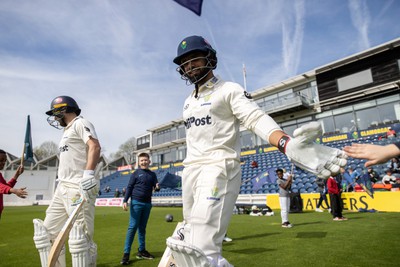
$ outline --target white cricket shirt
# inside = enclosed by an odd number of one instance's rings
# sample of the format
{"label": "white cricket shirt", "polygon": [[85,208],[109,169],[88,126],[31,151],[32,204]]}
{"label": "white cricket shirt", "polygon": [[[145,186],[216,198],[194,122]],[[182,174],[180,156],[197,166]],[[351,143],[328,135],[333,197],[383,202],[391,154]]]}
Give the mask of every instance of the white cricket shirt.
{"label": "white cricket shirt", "polygon": [[[280,128],[269,116],[264,113],[256,103],[252,100],[250,95],[237,83],[223,81],[218,77],[214,77],[198,89],[198,98],[195,98],[195,89],[192,93],[186,100],[183,109],[183,118],[185,122],[186,132],[187,156],[184,161],[184,165],[203,163],[211,163],[225,159],[234,159],[239,161],[240,155],[240,133],[239,129],[241,124],[249,130],[254,131],[257,123],[264,117],[268,117],[268,124],[261,127],[257,126],[258,129],[278,130]],[[268,132],[265,132],[261,138],[266,138]]]}
{"label": "white cricket shirt", "polygon": [[83,171],[85,170],[87,162],[87,157],[88,149],[86,144],[90,137],[97,139],[97,136],[93,125],[88,121],[82,117],[78,116],[66,126],[61,140],[59,144],[60,160],[60,165],[58,171],[58,179],[63,182],[68,182],[74,184],[79,184],[80,179],[83,177]]}

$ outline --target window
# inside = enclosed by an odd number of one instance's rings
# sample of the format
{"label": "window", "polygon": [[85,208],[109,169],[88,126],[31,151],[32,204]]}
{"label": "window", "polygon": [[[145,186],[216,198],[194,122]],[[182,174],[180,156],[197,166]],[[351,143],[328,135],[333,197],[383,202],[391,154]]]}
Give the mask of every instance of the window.
{"label": "window", "polygon": [[350,113],[345,113],[338,115],[337,114],[334,118],[335,122],[335,131],[338,131],[342,133],[348,132],[352,129],[354,129],[354,119],[353,112],[348,112]]}
{"label": "window", "polygon": [[180,125],[178,128],[178,139],[185,138],[186,136],[185,127],[184,125]]}
{"label": "window", "polygon": [[[397,119],[395,110],[395,106],[394,103],[388,103],[390,104],[380,105],[378,108],[381,121],[385,122],[395,120]],[[399,104],[397,103],[396,103],[397,105]]]}
{"label": "window", "polygon": [[372,107],[372,108],[365,109],[357,111],[356,110],[357,125],[358,129],[366,129],[372,125],[370,124],[375,124],[380,121],[379,115],[378,111],[376,107]]}
{"label": "window", "polygon": [[335,132],[335,125],[334,120],[332,116],[328,116],[330,117],[325,117],[318,120],[321,123],[324,134],[325,133]]}

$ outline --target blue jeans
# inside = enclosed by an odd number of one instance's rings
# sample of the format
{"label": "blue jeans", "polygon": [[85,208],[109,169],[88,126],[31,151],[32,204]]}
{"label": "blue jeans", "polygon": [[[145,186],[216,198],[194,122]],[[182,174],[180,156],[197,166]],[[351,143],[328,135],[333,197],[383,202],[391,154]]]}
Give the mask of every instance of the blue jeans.
{"label": "blue jeans", "polygon": [[130,206],[130,219],[127,232],[126,237],[124,248],[124,253],[130,254],[131,248],[136,231],[138,230],[139,251],[145,250],[145,242],[146,228],[152,205],[151,203],[145,203],[134,200],[132,200]]}

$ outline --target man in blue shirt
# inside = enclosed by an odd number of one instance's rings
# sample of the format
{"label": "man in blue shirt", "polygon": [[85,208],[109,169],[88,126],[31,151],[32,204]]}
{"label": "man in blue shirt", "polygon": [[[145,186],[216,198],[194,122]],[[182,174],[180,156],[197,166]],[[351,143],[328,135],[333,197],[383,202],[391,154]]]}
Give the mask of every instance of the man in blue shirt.
{"label": "man in blue shirt", "polygon": [[136,231],[138,230],[138,238],[139,246],[137,256],[138,259],[154,259],[154,256],[149,253],[146,249],[145,244],[146,227],[152,206],[151,201],[153,190],[160,190],[156,174],[148,169],[150,162],[150,156],[146,153],[141,153],[138,157],[138,168],[132,175],[126,190],[123,203],[123,209],[127,212],[127,203],[130,197],[131,198],[130,209],[130,218],[124,248],[124,253],[121,262],[122,265],[128,265],[131,248]]}

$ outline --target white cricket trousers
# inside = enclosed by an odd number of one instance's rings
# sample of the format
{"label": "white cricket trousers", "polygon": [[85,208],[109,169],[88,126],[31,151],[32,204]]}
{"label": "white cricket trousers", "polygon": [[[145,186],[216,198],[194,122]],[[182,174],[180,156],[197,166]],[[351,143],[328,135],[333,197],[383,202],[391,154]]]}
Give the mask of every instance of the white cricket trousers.
{"label": "white cricket trousers", "polygon": [[279,199],[281,210],[281,215],[282,223],[290,221],[288,220],[288,216],[290,209],[290,197],[279,197]]}
{"label": "white cricket trousers", "polygon": [[[44,225],[47,229],[51,240],[55,239],[67,220],[69,216],[76,207],[72,205],[81,197],[78,187],[67,185],[61,182],[58,185],[53,197],[51,203],[46,211],[46,216],[44,221]],[[94,224],[95,204],[93,199],[90,203],[84,203],[84,207],[78,215],[75,224],[81,224],[89,242],[92,241],[93,236],[94,232]]]}
{"label": "white cricket trousers", "polygon": [[185,166],[182,176],[182,180],[183,214],[185,222],[190,225],[190,237],[185,236],[185,241],[194,245],[202,250],[206,256],[216,259],[221,255],[223,239],[226,233],[240,189],[241,181],[241,173],[240,162],[233,160],[224,160],[211,164],[196,164]]}

